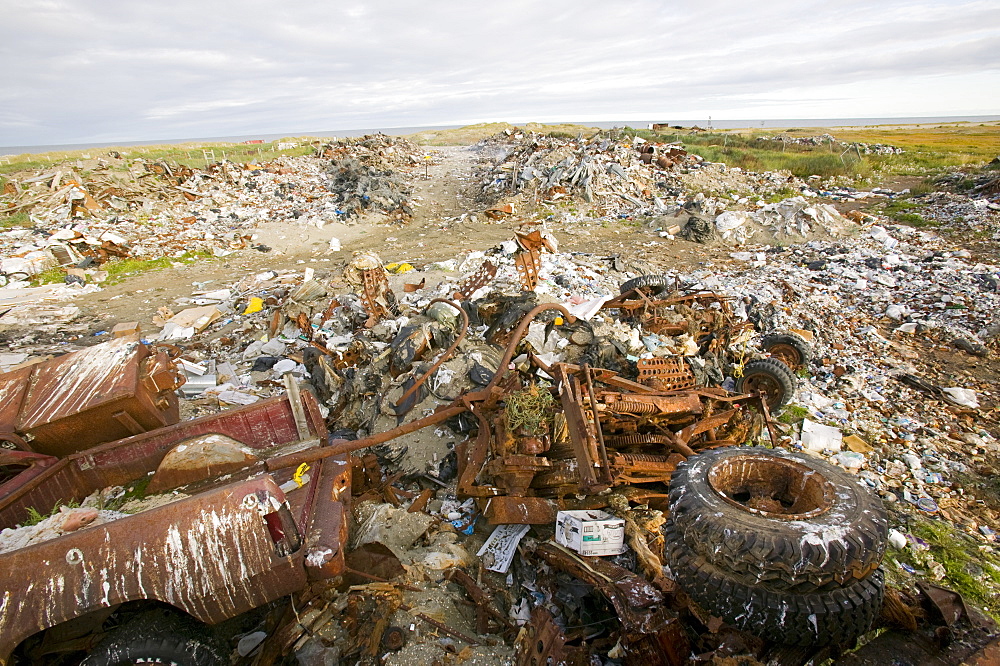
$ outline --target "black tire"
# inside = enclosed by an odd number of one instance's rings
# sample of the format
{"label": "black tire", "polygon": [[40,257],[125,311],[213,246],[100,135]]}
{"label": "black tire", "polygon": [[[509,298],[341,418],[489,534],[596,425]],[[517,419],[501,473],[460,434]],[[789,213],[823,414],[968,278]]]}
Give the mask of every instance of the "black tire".
{"label": "black tire", "polygon": [[638,288],[646,288],[649,293],[654,294],[658,294],[673,283],[673,279],[664,275],[643,275],[623,282],[620,286],[620,294],[626,294],[631,291]]}
{"label": "black tire", "polygon": [[811,349],[809,343],[799,335],[793,334],[771,334],[763,337],[760,344],[762,350],[770,353],[772,358],[782,361],[793,371],[797,371],[806,367],[811,359]]}
{"label": "black tire", "polygon": [[745,364],[742,376],[737,380],[735,389],[737,393],[747,393],[755,391],[765,391],[768,408],[774,410],[787,404],[795,393],[797,378],[786,364],[776,359],[762,359],[751,361]]}
{"label": "black tire", "polygon": [[669,538],[666,543],[670,567],[675,580],[702,609],[739,629],[768,640],[797,646],[846,645],[870,630],[881,609],[884,592],[884,573],[878,568],[868,577],[844,587],[822,592],[802,593],[771,590],[759,585],[746,584],[691,553],[684,545]]}
{"label": "black tire", "polygon": [[214,639],[204,627],[196,622],[174,616],[157,614],[139,616],[113,631],[81,662],[81,666],[127,666],[135,664],[161,664],[167,666],[224,666],[229,664],[229,652],[221,642]]}
{"label": "black tire", "polygon": [[671,477],[669,492],[669,520],[664,529],[670,537],[683,542],[695,554],[747,584],[803,593],[845,586],[868,577],[880,564],[887,544],[888,520],[880,499],[843,470],[818,458],[785,450],[754,447],[728,447],[702,452],[682,462]]}

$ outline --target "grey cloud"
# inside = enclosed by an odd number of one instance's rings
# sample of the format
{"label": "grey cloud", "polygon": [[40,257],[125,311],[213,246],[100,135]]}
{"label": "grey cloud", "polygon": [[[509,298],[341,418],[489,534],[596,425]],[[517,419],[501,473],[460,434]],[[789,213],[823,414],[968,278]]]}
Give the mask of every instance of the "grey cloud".
{"label": "grey cloud", "polygon": [[[363,3],[192,2],[146,3],[117,0],[71,2],[8,0],[0,42],[6,80],[0,91],[0,145],[312,131],[522,118],[627,118],[654,109],[678,117],[695,110],[749,111],[804,90],[800,108],[813,108],[819,100],[844,101],[845,87],[878,78],[891,86],[944,76],[980,74],[995,83],[1000,75],[1000,8],[989,2],[770,2],[762,7],[731,1],[690,2],[565,0],[497,4],[391,0]],[[915,96],[902,102],[914,112],[942,113],[940,100]],[[972,103],[953,99],[950,113],[968,113]],[[987,102],[1000,112],[1000,85]],[[836,93],[823,94],[824,86],[838,87]],[[793,102],[787,115],[798,115]]]}

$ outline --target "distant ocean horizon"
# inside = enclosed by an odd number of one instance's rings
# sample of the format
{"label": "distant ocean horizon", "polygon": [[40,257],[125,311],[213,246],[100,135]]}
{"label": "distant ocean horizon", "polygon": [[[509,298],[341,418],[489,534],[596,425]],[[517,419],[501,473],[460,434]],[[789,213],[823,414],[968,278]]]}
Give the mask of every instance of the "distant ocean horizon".
{"label": "distant ocean horizon", "polygon": [[[697,126],[708,129],[751,129],[849,127],[884,125],[952,123],[961,122],[975,123],[1000,120],[1000,115],[985,115],[981,116],[945,116],[877,118],[763,119],[678,119],[662,118],[650,120],[608,121],[563,121],[570,123],[608,129],[619,127],[646,128],[652,123],[662,123],[687,127]],[[286,137],[355,137],[378,132],[390,135],[407,135],[426,131],[456,129],[466,125],[440,125],[436,126],[393,127],[375,127],[359,129],[344,129],[313,132],[261,133],[233,136],[154,139],[132,141],[109,141],[88,143],[8,146],[0,146],[0,156],[41,153],[59,151],[166,144],[240,142],[255,140],[271,141]],[[557,120],[543,124],[560,124]]]}

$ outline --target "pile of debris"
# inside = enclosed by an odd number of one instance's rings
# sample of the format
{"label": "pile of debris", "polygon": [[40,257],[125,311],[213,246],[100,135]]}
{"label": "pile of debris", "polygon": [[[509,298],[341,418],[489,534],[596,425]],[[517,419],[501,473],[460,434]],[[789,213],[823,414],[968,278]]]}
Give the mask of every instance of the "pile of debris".
{"label": "pile of debris", "polygon": [[416,165],[420,150],[408,141],[378,135],[354,139],[344,139],[325,145],[319,153],[334,157],[281,157],[267,163],[238,164],[225,160],[201,170],[163,161],[103,159],[89,172],[56,168],[6,183],[0,199],[0,214],[28,213],[32,226],[11,228],[0,232],[0,254],[4,258],[0,278],[5,283],[23,281],[52,267],[95,268],[112,257],[150,259],[203,253],[222,257],[242,248],[271,249],[255,242],[254,229],[263,222],[283,220],[319,227],[335,222],[357,222],[358,216],[370,211],[385,213],[384,220],[407,220],[412,214],[411,190],[405,170]]}
{"label": "pile of debris", "polygon": [[847,142],[837,139],[829,134],[806,137],[791,137],[780,134],[779,135],[758,137],[757,140],[780,142],[784,144],[815,146],[835,146],[848,151],[854,150],[860,155],[864,154],[885,155],[896,155],[906,153],[903,149],[896,146],[881,143]]}
{"label": "pile of debris", "polygon": [[655,199],[663,173],[679,166],[699,163],[701,159],[674,145],[651,144],[636,136],[628,140],[615,140],[600,134],[589,139],[568,140],[535,133],[514,133],[509,131],[482,141],[477,147],[492,162],[485,165],[480,176],[481,196],[484,202],[493,203],[529,190],[533,199],[557,201],[566,196],[577,196],[586,202],[598,206],[608,214],[655,210]]}

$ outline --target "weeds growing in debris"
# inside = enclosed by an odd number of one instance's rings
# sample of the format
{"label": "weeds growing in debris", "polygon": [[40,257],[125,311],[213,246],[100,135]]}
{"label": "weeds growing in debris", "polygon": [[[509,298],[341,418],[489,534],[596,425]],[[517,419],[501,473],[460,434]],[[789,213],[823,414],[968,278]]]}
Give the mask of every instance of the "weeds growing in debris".
{"label": "weeds growing in debris", "polygon": [[817,175],[826,178],[837,176],[856,178],[870,177],[873,172],[873,156],[860,156],[853,152],[846,152],[838,145],[821,145],[817,146],[779,143],[762,136],[724,133],[676,134],[655,134],[650,131],[626,128],[627,134],[657,141],[680,142],[685,150],[698,155],[708,161],[724,163],[729,166],[757,172],[786,170],[801,178]]}
{"label": "weeds growing in debris", "polygon": [[[104,285],[110,285],[118,284],[128,277],[149,271],[173,267],[176,264],[192,264],[200,259],[209,258],[212,254],[202,251],[197,252],[187,252],[179,257],[163,257],[145,260],[134,258],[114,259],[105,263],[100,268],[108,273]],[[31,282],[32,286],[38,286],[59,283],[65,281],[66,271],[60,267],[53,267],[32,277]]]}
{"label": "weeds growing in debris", "polygon": [[809,412],[808,408],[802,406],[789,404],[784,407],[778,419],[782,423],[793,425],[799,423],[808,416]]}
{"label": "weeds growing in debris", "polygon": [[28,213],[24,212],[20,212],[6,217],[0,218],[0,228],[11,228],[19,226],[24,227],[30,227],[32,224]]}
{"label": "weeds growing in debris", "polygon": [[102,494],[98,509],[117,511],[121,511],[124,505],[133,500],[140,500],[145,499],[148,486],[152,479],[152,476],[145,476],[128,484],[119,495],[105,500]]}
{"label": "weeds growing in debris", "polygon": [[54,515],[64,506],[68,508],[76,508],[80,507],[80,503],[74,499],[66,503],[58,503],[47,513],[43,514],[34,507],[28,507],[26,510],[27,514],[27,518],[23,521],[22,526],[28,526],[35,525]]}
{"label": "weeds growing in debris", "polygon": [[173,267],[176,263],[191,264],[200,259],[211,257],[208,252],[186,252],[179,257],[162,257],[154,259],[143,260],[134,258],[114,259],[102,265],[102,269],[108,273],[107,284],[116,284],[128,277],[149,271]]}
{"label": "weeds growing in debris", "polygon": [[946,522],[912,515],[908,528],[911,535],[919,540],[900,551],[889,549],[886,554],[887,567],[894,575],[901,562],[916,569],[926,571],[936,563],[941,565],[945,573],[943,584],[952,588],[983,609],[995,619],[1000,621],[1000,560],[982,549],[981,544],[973,538],[959,531]]}
{"label": "weeds growing in debris", "polygon": [[926,218],[917,211],[921,210],[925,204],[919,201],[915,201],[911,198],[899,198],[876,207],[881,213],[899,223],[918,228],[927,227],[935,227],[940,226],[938,222],[934,220]]}
{"label": "weeds growing in debris", "polygon": [[548,424],[552,419],[555,400],[548,389],[534,384],[527,389],[509,394],[506,403],[506,416],[509,429],[513,432],[520,430],[530,435],[540,435],[548,432]]}

